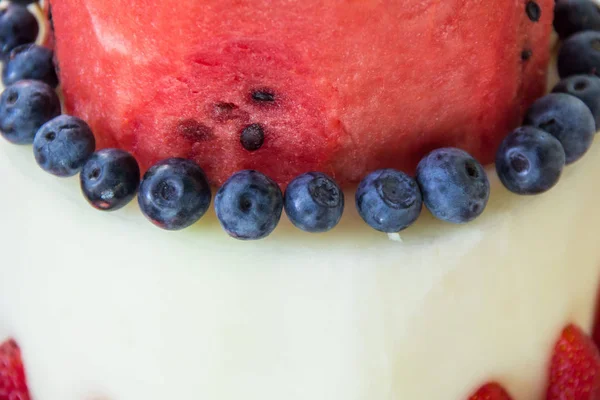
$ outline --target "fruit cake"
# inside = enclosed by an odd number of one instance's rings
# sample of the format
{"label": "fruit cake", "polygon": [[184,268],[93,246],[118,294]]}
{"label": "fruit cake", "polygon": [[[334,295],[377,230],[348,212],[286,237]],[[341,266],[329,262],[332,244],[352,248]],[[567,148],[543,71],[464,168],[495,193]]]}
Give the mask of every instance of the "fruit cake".
{"label": "fruit cake", "polygon": [[[5,191],[0,201],[0,400],[99,400],[176,398],[325,400],[468,399],[600,399],[600,336],[596,312],[600,265],[600,249],[593,228],[599,224],[600,145],[593,145],[600,108],[600,45],[600,11],[590,0],[329,0],[193,0],[157,2],[142,0],[53,0],[41,5],[27,0],[5,4],[0,14],[0,50],[5,88],[0,98],[0,166]],[[551,55],[559,48],[553,35],[561,39],[556,71]]]}

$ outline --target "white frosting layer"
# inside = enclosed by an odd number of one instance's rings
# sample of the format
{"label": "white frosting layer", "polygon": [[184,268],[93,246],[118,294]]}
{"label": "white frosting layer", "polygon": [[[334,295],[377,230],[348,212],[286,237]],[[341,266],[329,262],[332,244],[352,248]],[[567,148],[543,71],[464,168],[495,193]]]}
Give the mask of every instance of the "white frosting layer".
{"label": "white frosting layer", "polygon": [[535,399],[543,392],[552,345],[564,324],[574,322],[589,330],[600,271],[600,248],[593,228],[600,225],[600,184],[600,143],[582,161],[569,168],[559,186],[543,196],[523,198],[508,194],[494,178],[491,205],[480,219],[466,226],[445,225],[427,214],[397,242],[372,231],[360,221],[348,197],[348,211],[336,233],[314,236],[298,232],[285,220],[272,236],[261,242],[241,243],[224,235],[212,212],[191,230],[177,233],[160,231],[145,220],[134,205],[110,215],[92,209],[79,194],[76,179],[57,179],[37,169],[29,148],[0,143],[0,170],[4,188],[0,210],[2,254],[0,289],[0,337],[14,336],[22,347],[31,390],[36,400],[200,399],[329,400],[462,399],[479,384],[492,379],[500,380],[518,399]]}

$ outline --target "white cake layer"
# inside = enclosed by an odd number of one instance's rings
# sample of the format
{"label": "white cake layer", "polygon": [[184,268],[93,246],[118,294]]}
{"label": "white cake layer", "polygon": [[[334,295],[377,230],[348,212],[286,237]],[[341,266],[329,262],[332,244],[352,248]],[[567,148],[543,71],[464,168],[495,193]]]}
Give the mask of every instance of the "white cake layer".
{"label": "white cake layer", "polygon": [[272,236],[262,242],[238,242],[222,232],[212,212],[189,231],[163,232],[146,221],[134,204],[113,214],[93,210],[79,194],[77,179],[57,179],[37,169],[29,147],[17,147],[0,140],[0,173],[3,185],[0,212],[0,337],[13,336],[21,346],[34,400],[148,400],[181,399],[332,400],[461,399],[486,380],[500,380],[518,400],[535,399],[543,393],[552,346],[562,327],[572,321],[590,330],[600,271],[600,248],[596,231],[600,223],[600,143],[581,161],[567,169],[561,183],[549,193],[534,198],[511,195],[492,177],[492,201],[482,217],[469,225],[455,226],[435,221],[426,211],[415,227],[402,234],[402,242],[395,242],[365,226],[355,213],[351,193],[343,223],[332,233],[314,236],[296,231],[285,218]]}

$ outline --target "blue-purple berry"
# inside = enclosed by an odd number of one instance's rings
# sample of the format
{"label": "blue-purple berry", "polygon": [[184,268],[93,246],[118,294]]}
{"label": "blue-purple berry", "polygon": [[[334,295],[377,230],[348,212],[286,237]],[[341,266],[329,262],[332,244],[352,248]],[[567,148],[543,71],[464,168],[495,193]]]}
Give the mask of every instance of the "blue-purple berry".
{"label": "blue-purple berry", "polygon": [[594,75],[575,75],[562,80],[554,87],[553,92],[556,93],[565,93],[577,97],[585,103],[593,114],[596,124],[596,129],[600,129],[600,78]]}
{"label": "blue-purple berry", "polygon": [[572,35],[582,31],[591,30],[597,31],[600,30],[600,9],[597,3],[592,0],[557,0],[555,5],[554,16],[554,27],[560,38],[564,40]]}
{"label": "blue-purple berry", "polygon": [[16,47],[25,44],[34,42],[38,36],[39,28],[36,18],[28,10],[25,6],[18,4],[9,4],[6,8],[0,11],[0,57],[4,58]]}
{"label": "blue-purple berry", "polygon": [[35,158],[39,166],[47,172],[60,177],[69,177],[77,174],[95,150],[95,138],[90,128],[86,122],[76,117],[65,115],[61,115],[44,124],[37,132],[33,144],[33,150]]}
{"label": "blue-purple berry", "polygon": [[535,101],[526,114],[524,124],[532,126],[550,133],[560,141],[565,152],[567,165],[573,163],[581,158],[590,149],[596,130],[595,120],[588,106],[576,97],[562,93],[552,93]]}
{"label": "blue-purple berry", "polygon": [[566,157],[561,143],[551,134],[533,127],[525,126],[515,130],[504,139],[497,152],[496,159],[496,170],[501,181],[507,189],[517,194],[526,195],[534,195],[548,191],[557,184],[564,168]]}
{"label": "blue-purple berry", "polygon": [[80,183],[83,195],[94,208],[104,211],[112,211],[117,210],[128,204],[136,195],[140,181],[140,169],[136,160],[129,152],[119,149],[102,149],[92,154],[84,165],[80,175]]}
{"label": "blue-purple berry", "polygon": [[557,64],[560,77],[564,78],[575,75],[590,74],[600,76],[600,32],[592,31],[583,31],[568,38],[563,44],[559,52]]}
{"label": "blue-purple berry", "polygon": [[425,205],[435,217],[441,220],[458,224],[472,221],[483,213],[487,204],[490,193],[490,184],[485,171],[481,164],[465,151],[454,148],[442,148],[432,152],[421,160],[417,168],[417,180],[422,192]]}
{"label": "blue-purple berry", "polygon": [[358,212],[362,219],[375,230],[387,233],[395,233],[403,230],[412,225],[418,218],[421,212],[423,203],[421,192],[415,180],[403,172],[392,169],[383,169],[374,172],[365,177],[358,186],[355,196],[355,201]]}
{"label": "blue-purple berry", "polygon": [[20,80],[29,79],[42,81],[55,88],[58,84],[58,78],[55,69],[53,59],[53,52],[51,49],[34,44],[27,44],[19,46],[12,50],[2,72],[2,78],[4,85],[9,85]]}
{"label": "blue-purple berry", "polygon": [[212,194],[209,184],[203,171],[197,164],[190,160],[179,158],[170,158],[161,161],[152,166],[145,174],[140,185],[138,195],[138,203],[143,214],[158,227],[168,230],[181,230],[197,222],[206,212],[210,204]]}
{"label": "blue-purple berry", "polygon": [[4,90],[0,96],[0,134],[9,141],[15,144],[29,144],[33,143],[35,135],[41,126],[55,117],[59,116],[61,112],[61,107],[59,98],[53,89],[45,83],[37,81],[24,80],[9,86]]}
{"label": "blue-purple berry", "polygon": [[289,219],[295,226],[302,230],[313,233],[325,232],[330,230],[338,224],[342,216],[344,208],[344,193],[332,178],[320,172],[309,172],[294,179],[288,186],[285,192],[284,201],[284,208]]}
{"label": "blue-purple berry", "polygon": [[244,170],[236,173],[227,180],[217,193],[215,199],[215,206],[216,214],[223,229],[232,237],[242,240],[254,240],[266,238],[276,227],[280,220],[283,207],[283,196],[279,187],[273,180],[258,171],[250,170]]}

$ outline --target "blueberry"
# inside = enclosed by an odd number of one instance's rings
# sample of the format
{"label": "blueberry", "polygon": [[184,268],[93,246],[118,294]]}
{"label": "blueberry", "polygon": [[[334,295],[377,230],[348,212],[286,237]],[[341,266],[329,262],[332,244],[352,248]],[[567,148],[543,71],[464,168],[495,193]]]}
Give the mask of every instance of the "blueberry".
{"label": "blueberry", "polygon": [[574,35],[567,39],[563,44],[558,56],[558,71],[561,78],[563,78],[574,75],[587,74],[592,74],[600,76],[600,32],[590,31],[585,31]]}
{"label": "blueberry", "polygon": [[243,240],[253,240],[265,238],[275,229],[279,222],[283,206],[283,197],[279,186],[271,179],[259,172],[251,170],[243,170],[231,176],[219,190],[215,198],[215,210],[222,227],[232,237]]}
{"label": "blueberry", "polygon": [[38,23],[35,17],[23,5],[15,4],[11,4],[5,9],[0,11],[0,55],[6,56],[16,47],[20,45],[35,42],[39,31]]}
{"label": "blueberry", "polygon": [[590,0],[558,0],[555,5],[554,20],[554,27],[560,38],[564,40],[570,36],[579,32],[589,30],[600,31],[600,9],[594,1]]}
{"label": "blueberry", "polygon": [[130,153],[120,149],[103,149],[94,153],[83,166],[80,176],[80,183],[83,195],[93,207],[105,211],[118,210],[127,204],[135,197],[140,181],[140,169],[136,160]]}
{"label": "blueberry", "polygon": [[3,70],[2,77],[4,85],[9,85],[20,80],[26,79],[30,79],[42,81],[53,87],[58,86],[58,78],[54,67],[53,56],[53,51],[47,48],[33,44],[26,44],[15,48],[11,51],[10,56]]}
{"label": "blueberry", "polygon": [[9,141],[16,144],[29,144],[33,143],[35,135],[38,130],[42,125],[60,114],[61,110],[59,97],[51,87],[42,82],[25,80],[16,83],[6,88],[0,97],[0,134]]}
{"label": "blueberry", "polygon": [[438,219],[454,223],[465,223],[475,219],[482,214],[488,202],[490,191],[490,185],[484,168],[474,158],[464,151],[454,148],[443,148],[434,151],[421,160],[417,168],[417,181],[421,189],[425,204],[432,214]]}
{"label": "blueberry", "polygon": [[590,110],[582,101],[575,97],[567,94],[559,93],[552,93],[541,98],[534,102],[527,112],[524,125],[530,125],[547,132],[556,137],[561,143],[564,149],[566,156],[566,163],[570,164],[581,158],[591,146],[596,131],[594,118]]}
{"label": "blueberry", "polygon": [[600,128],[600,78],[593,75],[577,75],[561,80],[552,91],[556,93],[565,93],[576,97],[583,101],[588,107],[592,113],[595,119],[597,129]]}
{"label": "blueberry", "polygon": [[355,197],[356,206],[360,216],[368,225],[377,230],[388,233],[395,233],[405,229],[414,223],[421,213],[423,201],[420,189],[414,179],[402,172],[391,169],[383,169],[374,172],[365,177],[359,185]]}
{"label": "blueberry", "polygon": [[532,195],[545,192],[552,188],[558,182],[564,168],[566,156],[561,143],[551,134],[533,127],[526,126],[517,129],[505,138],[497,152],[496,159],[496,168],[499,178],[507,189],[515,193],[523,195]]}
{"label": "blueberry", "polygon": [[302,230],[315,233],[328,231],[335,227],[339,222],[342,216],[344,208],[344,194],[340,188],[333,179],[323,173],[315,172],[311,172],[302,175],[294,179],[287,187],[284,198],[284,207],[287,215],[291,222],[297,227]]}
{"label": "blueberry", "polygon": [[141,210],[148,219],[159,227],[168,230],[181,230],[195,223],[207,212],[212,196],[210,186],[202,169],[193,161],[180,158],[171,158],[160,161],[150,168],[145,174],[140,185],[138,196],[138,202]]}
{"label": "blueberry", "polygon": [[33,149],[35,158],[39,166],[47,172],[60,177],[68,177],[77,174],[95,150],[95,141],[93,133],[87,123],[79,118],[67,115],[61,115],[44,124],[37,132],[33,144]]}

